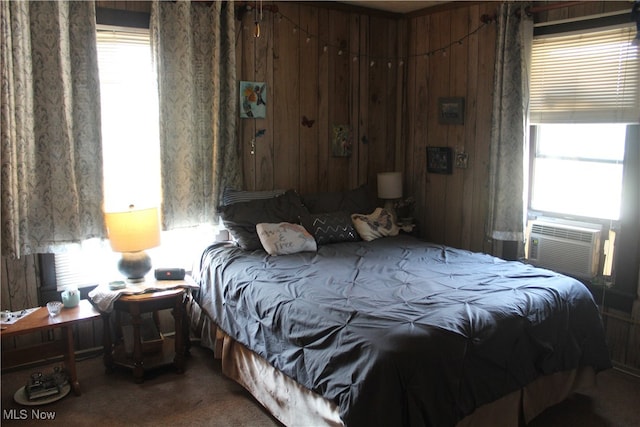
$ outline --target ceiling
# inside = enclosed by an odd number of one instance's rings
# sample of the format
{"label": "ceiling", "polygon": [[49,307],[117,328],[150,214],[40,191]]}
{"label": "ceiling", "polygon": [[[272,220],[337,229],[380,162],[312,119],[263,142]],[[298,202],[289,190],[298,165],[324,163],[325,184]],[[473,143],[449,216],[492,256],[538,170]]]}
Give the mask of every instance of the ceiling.
{"label": "ceiling", "polygon": [[441,1],[401,0],[353,0],[349,1],[339,1],[343,3],[364,7],[402,14],[413,12],[419,10],[436,5],[441,3],[445,3],[445,1]]}

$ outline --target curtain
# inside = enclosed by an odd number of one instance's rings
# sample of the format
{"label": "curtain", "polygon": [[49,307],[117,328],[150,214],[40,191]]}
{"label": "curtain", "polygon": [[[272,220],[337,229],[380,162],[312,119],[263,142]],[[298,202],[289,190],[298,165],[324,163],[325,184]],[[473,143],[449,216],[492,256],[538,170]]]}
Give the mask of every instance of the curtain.
{"label": "curtain", "polygon": [[2,255],[16,258],[29,253],[58,251],[63,244],[76,243],[88,238],[105,236],[101,207],[102,199],[102,158],[100,124],[99,88],[95,34],[95,8],[93,2],[3,1],[0,7],[1,41],[1,116],[2,124],[0,137],[1,177]]}
{"label": "curtain", "polygon": [[490,147],[490,174],[488,226],[489,237],[498,240],[523,242],[524,237],[526,197],[525,193],[528,176],[528,127],[527,123],[528,109],[528,71],[529,55],[533,32],[532,21],[527,18],[524,10],[528,3],[502,3],[498,12],[493,108]]}
{"label": "curtain", "polygon": [[233,2],[216,1],[211,4],[184,1],[172,2],[155,1],[152,6],[151,21],[151,36],[158,77],[160,121],[161,173],[163,200],[163,227],[169,229],[217,223],[216,206],[225,185],[237,187],[243,183],[239,149],[236,142],[236,109],[237,99],[235,75],[235,23]]}

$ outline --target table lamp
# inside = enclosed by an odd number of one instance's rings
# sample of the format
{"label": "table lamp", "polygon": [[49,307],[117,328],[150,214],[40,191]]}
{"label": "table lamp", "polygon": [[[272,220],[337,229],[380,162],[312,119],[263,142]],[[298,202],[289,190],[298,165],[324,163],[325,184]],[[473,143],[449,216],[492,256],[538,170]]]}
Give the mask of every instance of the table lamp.
{"label": "table lamp", "polygon": [[402,198],[403,191],[402,190],[402,177],[401,172],[384,172],[382,173],[378,173],[377,177],[378,191],[378,197],[385,201],[384,208],[393,214],[394,222],[396,218],[396,215],[394,205],[394,201]]}
{"label": "table lamp", "polygon": [[160,245],[160,229],[158,208],[136,209],[132,204],[126,212],[111,212],[105,213],[105,221],[111,246],[115,252],[121,252],[122,256],[118,263],[118,268],[121,273],[126,276],[129,282],[143,282],[145,276],[152,268],[151,260],[145,250]]}

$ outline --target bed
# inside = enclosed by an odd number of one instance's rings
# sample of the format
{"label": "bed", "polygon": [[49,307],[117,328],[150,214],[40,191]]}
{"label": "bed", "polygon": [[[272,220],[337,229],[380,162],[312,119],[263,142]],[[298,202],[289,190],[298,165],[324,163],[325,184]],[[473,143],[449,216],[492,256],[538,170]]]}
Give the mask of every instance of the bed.
{"label": "bed", "polygon": [[[201,288],[189,305],[193,324],[197,325],[205,344],[222,357],[223,371],[250,391],[284,425],[411,426],[514,425],[528,421],[582,385],[593,383],[595,373],[611,367],[598,309],[585,285],[569,277],[521,263],[505,261],[491,256],[430,243],[399,232],[365,241],[344,222],[357,210],[367,211],[371,206],[352,206],[341,211],[330,210],[340,206],[314,208],[327,212],[309,212],[311,204],[291,191],[262,201],[238,202],[222,216],[237,241],[213,243],[203,254],[194,275]],[[322,219],[320,228],[306,227],[317,244],[315,248],[282,255],[270,255],[266,246],[256,246],[257,223],[309,224],[309,216]],[[354,200],[353,193],[341,200]]]}

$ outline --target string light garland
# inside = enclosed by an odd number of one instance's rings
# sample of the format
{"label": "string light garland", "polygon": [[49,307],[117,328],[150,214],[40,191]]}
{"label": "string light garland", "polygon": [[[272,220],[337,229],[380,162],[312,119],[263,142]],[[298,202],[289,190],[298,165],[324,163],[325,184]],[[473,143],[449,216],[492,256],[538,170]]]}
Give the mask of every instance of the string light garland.
{"label": "string light garland", "polygon": [[332,44],[316,35],[309,32],[280,11],[275,11],[278,16],[278,24],[284,19],[293,25],[292,31],[295,35],[298,31],[306,36],[306,43],[308,43],[313,39],[317,39],[322,47],[322,51],[326,53],[330,47],[337,51],[337,55],[341,56],[346,55],[352,58],[353,62],[357,62],[361,59],[368,59],[370,68],[379,63],[386,64],[390,70],[394,62],[398,63],[398,67],[402,67],[407,59],[419,57],[428,58],[439,54],[445,58],[448,54],[448,50],[455,46],[462,46],[467,39],[471,37],[490,24],[496,21],[496,16],[482,15],[480,19],[480,25],[462,37],[438,48],[425,52],[410,54],[405,56],[385,57],[387,56],[368,55],[362,54],[358,51],[356,52],[345,50],[344,46],[336,45]]}

